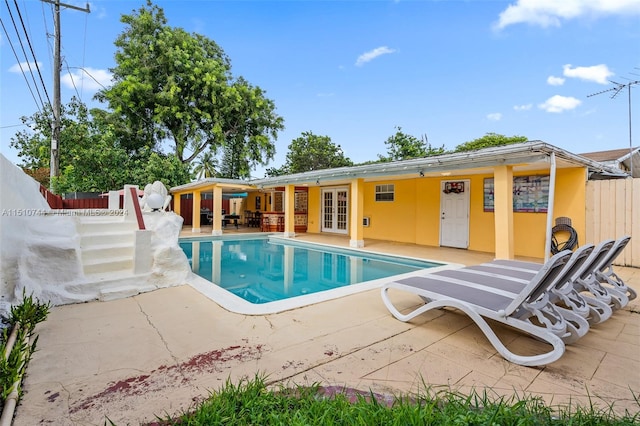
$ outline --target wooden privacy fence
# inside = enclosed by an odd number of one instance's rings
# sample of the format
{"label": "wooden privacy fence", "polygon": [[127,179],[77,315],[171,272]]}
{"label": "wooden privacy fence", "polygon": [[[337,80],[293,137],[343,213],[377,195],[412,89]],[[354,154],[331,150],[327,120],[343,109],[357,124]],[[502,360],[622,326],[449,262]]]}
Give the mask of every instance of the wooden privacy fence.
{"label": "wooden privacy fence", "polygon": [[586,188],[586,242],[596,244],[605,239],[616,239],[629,234],[631,239],[625,250],[616,260],[615,265],[640,267],[640,178],[588,181]]}
{"label": "wooden privacy fence", "polygon": [[[64,199],[59,195],[51,193],[48,189],[41,185],[40,188],[40,192],[47,201],[47,202],[52,209],[108,209],[108,197],[77,199]],[[122,208],[123,200],[121,195],[120,200],[120,208]]]}

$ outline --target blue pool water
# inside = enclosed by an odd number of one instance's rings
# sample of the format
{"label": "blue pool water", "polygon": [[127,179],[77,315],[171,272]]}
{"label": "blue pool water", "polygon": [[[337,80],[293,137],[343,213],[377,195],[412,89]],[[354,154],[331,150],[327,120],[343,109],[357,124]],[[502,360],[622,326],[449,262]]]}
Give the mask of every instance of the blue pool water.
{"label": "blue pool water", "polygon": [[264,238],[232,240],[216,239],[181,240],[180,245],[187,256],[194,272],[209,281],[253,304],[261,304],[324,291],[442,265],[431,262],[365,253],[354,250],[324,247],[302,243],[285,243]]}

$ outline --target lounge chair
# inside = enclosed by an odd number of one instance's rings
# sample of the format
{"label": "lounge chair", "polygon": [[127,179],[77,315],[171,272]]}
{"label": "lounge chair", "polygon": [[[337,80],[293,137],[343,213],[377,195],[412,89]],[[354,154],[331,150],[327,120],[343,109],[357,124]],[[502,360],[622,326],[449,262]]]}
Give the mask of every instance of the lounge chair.
{"label": "lounge chair", "polygon": [[630,287],[627,286],[624,282],[613,270],[613,263],[627,245],[631,238],[629,235],[616,240],[608,254],[596,268],[596,279],[606,287],[617,291],[625,295],[630,301],[638,297],[636,291]]}
{"label": "lounge chair", "polygon": [[[572,277],[584,266],[586,260],[594,249],[594,245],[586,245],[581,247],[573,253],[567,262],[561,274],[557,279],[555,285],[549,289],[548,300],[556,305],[557,311],[574,327],[568,327],[570,332],[561,336],[566,344],[574,342],[585,335],[589,329],[589,318],[596,317],[598,321],[603,320],[611,316],[612,310],[606,305],[600,302],[598,311],[589,304],[585,298],[574,289]],[[538,270],[534,271],[520,268],[509,265],[509,261],[499,261],[500,263],[491,262],[480,265],[464,268],[458,271],[467,275],[472,280],[474,275],[479,275],[488,280],[507,280],[511,281],[515,290],[519,290],[532,280],[542,266],[537,264]],[[600,311],[604,311],[601,316]]]}
{"label": "lounge chair", "polygon": [[[547,298],[548,292],[562,276],[562,270],[571,256],[571,251],[564,251],[553,256],[525,286],[514,292],[513,282],[505,279],[497,279],[487,280],[478,275],[470,277],[478,280],[458,278],[442,275],[451,271],[442,271],[420,276],[410,277],[383,285],[381,292],[383,302],[394,317],[401,321],[406,322],[427,311],[447,307],[455,308],[465,313],[475,322],[498,352],[508,361],[527,366],[544,365],[555,361],[561,357],[565,349],[565,345],[560,335],[568,326],[567,322]],[[494,320],[524,332],[551,345],[552,349],[546,353],[534,355],[521,355],[513,353],[504,345],[491,326],[487,319]],[[422,297],[427,303],[406,314],[401,313],[393,304],[388,293],[390,289],[402,290]]]}
{"label": "lounge chair", "polygon": [[[635,297],[635,292],[620,279],[614,279],[611,265],[613,261],[620,253],[628,241],[628,236],[617,241],[611,240],[604,240],[596,247],[580,269],[576,273],[573,279],[573,284],[576,291],[581,292],[584,298],[594,311],[589,321],[593,324],[601,322],[609,317],[607,309],[602,307],[603,303],[607,305],[612,309],[619,309],[626,306],[630,298],[627,293],[631,294],[631,298]],[[530,262],[507,260],[497,260],[489,264],[517,267],[534,273],[539,270],[541,264]],[[605,278],[605,271],[611,271],[609,281]],[[607,281],[610,285],[602,285],[601,281]]]}
{"label": "lounge chair", "polygon": [[[585,279],[592,274],[596,267],[608,252],[613,241],[605,241],[595,248],[592,244],[584,245],[576,250],[568,262],[565,272],[565,280],[558,282],[557,286],[551,290],[550,301],[556,304],[567,320],[572,321],[579,329],[580,323],[575,322],[572,313],[584,318],[591,324],[597,324],[606,320],[612,315],[612,310],[609,305],[611,298],[606,290],[594,292],[595,288],[589,295],[584,293],[585,289],[581,280]],[[543,264],[514,260],[497,260],[470,268],[491,273],[504,275],[523,280],[530,280],[540,269]],[[580,336],[585,335],[588,328]],[[564,343],[571,343],[566,339]]]}

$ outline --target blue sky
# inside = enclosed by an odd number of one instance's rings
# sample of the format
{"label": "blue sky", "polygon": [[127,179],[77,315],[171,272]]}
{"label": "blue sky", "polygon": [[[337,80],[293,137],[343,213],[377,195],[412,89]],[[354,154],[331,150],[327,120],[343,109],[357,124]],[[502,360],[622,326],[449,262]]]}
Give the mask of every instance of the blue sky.
{"label": "blue sky", "polygon": [[[169,25],[205,35],[219,44],[231,59],[233,73],[264,89],[285,121],[285,130],[279,133],[276,158],[267,167],[283,165],[290,141],[306,131],[329,136],[355,163],[374,159],[386,152],[385,140],[400,126],[404,132],[419,137],[426,134],[431,145],[449,149],[490,132],[539,139],[575,153],[629,147],[629,103],[626,89],[611,100],[612,91],[591,97],[587,95],[615,88],[610,80],[624,84],[640,79],[640,0],[611,0],[411,1],[165,1],[154,2],[164,9]],[[100,106],[91,100],[99,86],[78,68],[83,68],[106,87],[110,81],[109,68],[114,67],[114,41],[124,28],[119,18],[144,5],[144,1],[91,1],[89,14],[68,9],[61,12],[63,65],[62,76],[62,101],[66,104],[74,93],[93,106]],[[31,116],[38,107],[16,63],[25,62],[6,3],[0,6],[2,21],[9,34],[1,33],[0,92],[0,151],[13,162],[20,162],[9,144],[11,137],[21,128],[19,116]],[[54,31],[51,5],[37,0],[17,0],[50,97],[52,93],[52,38],[45,35]],[[640,146],[640,83],[631,91],[633,146]],[[14,4],[9,2],[14,19],[20,23]],[[257,169],[252,175],[262,177],[264,169]],[[74,1],[69,3],[83,7],[85,3]]]}

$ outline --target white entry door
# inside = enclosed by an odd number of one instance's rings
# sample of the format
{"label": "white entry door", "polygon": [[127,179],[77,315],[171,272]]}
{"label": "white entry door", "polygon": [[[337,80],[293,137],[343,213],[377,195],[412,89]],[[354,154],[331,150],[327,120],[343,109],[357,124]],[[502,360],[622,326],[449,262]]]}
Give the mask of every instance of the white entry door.
{"label": "white entry door", "polygon": [[348,215],[349,211],[348,204],[348,188],[326,188],[322,190],[322,232],[329,232],[342,233],[346,234],[348,231]]}
{"label": "white entry door", "polygon": [[469,198],[470,180],[459,180],[457,181],[441,181],[441,212],[440,235],[440,245],[449,247],[460,248],[468,248],[469,242]]}

